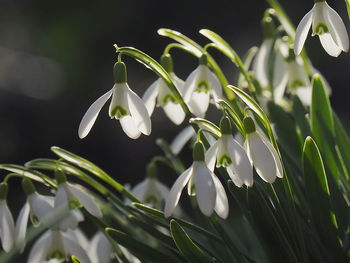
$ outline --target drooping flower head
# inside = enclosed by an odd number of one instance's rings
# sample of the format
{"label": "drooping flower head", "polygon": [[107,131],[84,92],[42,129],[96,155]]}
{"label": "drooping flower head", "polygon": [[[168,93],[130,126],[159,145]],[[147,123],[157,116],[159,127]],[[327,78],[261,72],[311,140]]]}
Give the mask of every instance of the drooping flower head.
{"label": "drooping flower head", "polygon": [[208,59],[206,54],[203,54],[199,59],[199,65],[189,76],[185,81],[184,92],[184,100],[188,105],[191,112],[196,116],[200,117],[204,117],[209,105],[210,97],[213,97],[214,101],[219,100],[222,96],[222,90],[221,85],[215,74],[211,72],[208,66]]}
{"label": "drooping flower head", "polygon": [[170,193],[166,201],[164,212],[166,218],[173,214],[174,210],[177,205],[183,189],[187,185],[188,194],[196,197],[200,211],[207,216],[210,216],[215,210],[218,215],[223,218],[227,218],[229,209],[226,193],[220,181],[214,173],[210,171],[205,162],[204,145],[200,142],[196,142],[193,152],[193,164],[178,177],[170,191]]}
{"label": "drooping flower head", "polygon": [[[177,101],[175,97],[162,78],[160,78],[152,83],[150,87],[146,91],[142,98],[145,104],[149,114],[151,116],[156,105],[162,107],[165,113],[171,121],[177,125],[181,124],[185,117],[185,113],[180,105]],[[173,67],[173,63],[172,58],[169,53],[161,56],[161,64],[168,73],[171,79],[181,95],[183,94],[184,81],[177,77],[174,72]]]}
{"label": "drooping flower head", "polygon": [[244,184],[248,186],[253,186],[253,180],[252,165],[250,162],[246,152],[242,146],[233,138],[232,134],[232,130],[230,121],[228,117],[225,117],[221,120],[220,127],[222,135],[208,150],[206,154],[206,162],[209,168],[213,173],[216,162],[216,167],[225,167],[230,177],[236,186],[240,187]]}
{"label": "drooping flower head", "polygon": [[276,150],[272,145],[265,135],[260,134],[256,129],[254,121],[251,117],[245,117],[244,120],[244,125],[246,132],[246,140],[244,144],[247,153],[250,160],[259,176],[266,182],[271,183],[275,181],[276,177],[283,178],[283,170],[281,161],[279,156]]}
{"label": "drooping flower head", "polygon": [[299,55],[303,47],[309,31],[310,27],[312,27],[312,36],[318,35],[321,43],[326,52],[330,55],[336,57],[341,53],[341,51],[347,52],[349,48],[349,40],[346,28],[342,20],[335,10],[330,7],[325,0],[315,0],[315,3],[313,7],[303,18],[297,27],[295,39],[294,50],[296,55]]}
{"label": "drooping flower head", "polygon": [[1,183],[0,186],[0,236],[3,250],[6,252],[10,251],[14,244],[15,240],[15,226],[12,214],[8,207],[6,197],[7,199],[8,189],[8,185],[5,183]]}
{"label": "drooping flower head", "polygon": [[113,119],[119,120],[123,130],[130,138],[134,139],[138,138],[141,134],[149,135],[151,132],[151,121],[147,110],[141,98],[128,87],[126,67],[123,62],[117,62],[114,67],[114,77],[115,83],[112,89],[103,95],[91,105],[85,114],[79,126],[78,134],[80,138],[86,137],[90,131],[101,109],[111,96],[112,96],[111,102],[109,108],[109,116]]}

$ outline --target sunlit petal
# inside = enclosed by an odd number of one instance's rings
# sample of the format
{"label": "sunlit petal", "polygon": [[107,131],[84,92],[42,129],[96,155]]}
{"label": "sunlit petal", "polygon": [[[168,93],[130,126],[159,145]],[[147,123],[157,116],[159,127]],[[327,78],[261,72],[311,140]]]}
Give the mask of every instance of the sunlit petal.
{"label": "sunlit petal", "polygon": [[330,33],[325,33],[318,36],[322,45],[325,50],[329,55],[334,57],[338,57],[341,52],[342,51],[340,47],[338,47],[336,43],[334,41]]}
{"label": "sunlit petal", "polygon": [[228,215],[229,211],[229,206],[227,196],[224,188],[220,181],[216,175],[212,173],[212,175],[211,173],[215,185],[216,191],[216,199],[214,211],[215,209],[215,211],[221,218],[226,219]]}
{"label": "sunlit petal", "polygon": [[297,28],[295,37],[294,46],[294,51],[295,55],[299,55],[300,54],[302,50],[306,39],[310,28],[312,23],[312,19],[313,11],[315,9],[311,9],[303,18],[299,24]]}
{"label": "sunlit petal", "polygon": [[183,98],[186,103],[189,102],[192,95],[192,94],[196,88],[197,80],[201,70],[201,66],[199,66],[189,75],[185,82],[184,87],[183,94],[184,94]]}
{"label": "sunlit petal", "polygon": [[87,136],[91,129],[100,111],[104,105],[111,96],[112,94],[112,90],[110,90],[95,101],[89,108],[85,114],[79,125],[78,134],[81,139]]}
{"label": "sunlit petal", "polygon": [[194,136],[195,136],[195,132],[192,126],[187,126],[175,137],[170,146],[170,150],[171,149],[173,153],[177,155],[183,148],[186,143]]}
{"label": "sunlit petal", "polygon": [[272,39],[265,39],[261,45],[253,63],[253,70],[255,73],[256,78],[259,82],[262,87],[266,87],[269,85],[268,74],[268,67],[269,55],[273,43]]}
{"label": "sunlit petal", "polygon": [[38,239],[37,240],[31,249],[27,262],[28,263],[40,263],[46,258],[49,248],[50,248],[52,239],[51,232],[49,229],[47,232],[46,232]]}
{"label": "sunlit petal", "polygon": [[163,108],[165,112],[168,117],[174,124],[179,125],[182,123],[185,118],[185,113],[180,105],[181,104],[176,103],[168,102],[163,106]]}
{"label": "sunlit petal", "polygon": [[6,252],[10,251],[10,250],[14,244],[15,234],[15,227],[13,217],[7,205],[7,204],[6,200],[1,200],[0,207],[0,221],[1,237],[1,241],[3,249]]}
{"label": "sunlit petal", "polygon": [[80,261],[85,263],[89,263],[91,262],[87,254],[83,248],[74,240],[67,234],[62,232],[62,237],[64,245],[65,251],[69,253],[68,254],[76,256]]}
{"label": "sunlit petal", "polygon": [[143,100],[148,112],[149,116],[151,116],[155,107],[156,103],[156,101],[159,91],[159,86],[161,79],[159,79],[154,82],[151,85],[146,91],[143,96],[142,99]]}
{"label": "sunlit petal", "polygon": [[208,108],[209,104],[210,97],[208,92],[200,92],[194,91],[192,94],[191,100],[188,103],[190,110],[195,116],[203,118]]}
{"label": "sunlit petal", "polygon": [[133,139],[136,139],[140,137],[141,133],[136,125],[135,121],[133,119],[130,115],[127,115],[119,120],[123,130],[127,136]]}
{"label": "sunlit petal", "polygon": [[206,151],[205,156],[205,161],[207,166],[209,170],[213,172],[215,167],[215,164],[217,156],[219,145],[219,140],[218,140]]}
{"label": "sunlit petal", "polygon": [[24,206],[22,208],[20,212],[16,222],[15,235],[16,244],[20,245],[20,252],[22,253],[24,249],[25,245],[25,239],[28,221],[29,217],[30,207],[28,203],[26,202]]}

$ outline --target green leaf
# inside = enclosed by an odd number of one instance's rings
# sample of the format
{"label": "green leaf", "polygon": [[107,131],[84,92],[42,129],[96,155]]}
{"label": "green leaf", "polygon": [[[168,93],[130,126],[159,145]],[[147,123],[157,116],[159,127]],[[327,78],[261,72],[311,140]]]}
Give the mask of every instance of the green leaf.
{"label": "green leaf", "polygon": [[350,0],[345,0],[347,8],[347,10],[349,18],[350,20]]}
{"label": "green leaf", "polygon": [[257,103],[246,93],[240,89],[229,84],[228,88],[229,88],[249,107],[260,119],[264,125],[275,148],[278,149],[277,143],[272,130],[269,119],[265,113]]}
{"label": "green leaf", "polygon": [[299,96],[293,96],[292,101],[292,108],[293,116],[298,127],[300,132],[300,139],[303,144],[306,138],[306,137],[311,135],[311,130],[309,121],[307,117],[308,112],[307,111],[298,97]]}
{"label": "green leaf", "polygon": [[277,0],[267,0],[267,1],[273,9],[275,9],[277,17],[285,30],[288,34],[290,36],[291,36],[293,40],[295,37],[295,28],[293,24],[290,20],[286,13],[280,4]]}
{"label": "green leaf", "polygon": [[84,263],[80,261],[76,256],[72,256],[72,263]]}
{"label": "green leaf", "polygon": [[206,29],[201,29],[199,32],[210,40],[214,43],[213,47],[217,48],[220,51],[226,56],[231,59],[231,61],[237,65],[246,80],[248,84],[248,89],[252,92],[256,91],[253,83],[243,63],[238,55],[226,41],[220,36],[214,32],[210,30]]}
{"label": "green leaf", "polygon": [[116,190],[121,193],[132,201],[135,202],[139,202],[139,200],[127,190],[124,187],[124,186],[115,180],[107,174],[100,168],[91,162],[83,158],[68,151],[63,149],[56,146],[51,147],[51,149],[54,153],[63,159],[75,165],[88,171],[96,176],[110,185]]}
{"label": "green leaf", "polygon": [[66,174],[73,175],[77,177],[91,186],[100,192],[101,194],[106,195],[109,193],[109,190],[91,177],[86,174],[79,169],[65,162],[51,159],[35,159],[31,161],[30,161],[25,164],[26,167],[33,169],[41,169],[46,170],[55,171],[59,169]]}
{"label": "green leaf", "polygon": [[189,262],[194,263],[213,262],[213,260],[200,249],[191,239],[183,229],[175,220],[171,220],[170,225],[170,229],[172,237],[177,247],[180,251],[189,261]]}
{"label": "green leaf", "polygon": [[231,102],[229,102],[225,100],[219,99],[217,103],[220,105],[228,112],[231,119],[240,133],[244,136],[245,136],[245,132],[243,123],[241,119],[230,103]]}
{"label": "green leaf", "polygon": [[165,253],[161,251],[157,248],[155,248],[136,239],[132,236],[115,229],[109,228],[104,229],[108,235],[117,243],[129,250],[142,261],[161,262],[177,263],[179,262],[174,256]]}
{"label": "green leaf", "polygon": [[51,186],[56,187],[56,185],[55,180],[52,179],[44,174],[34,170],[27,168],[23,166],[10,164],[0,164],[0,169],[6,170],[12,172],[29,179],[42,183],[48,186]]}
{"label": "green leaf", "polygon": [[[168,37],[180,43],[192,51],[198,58],[204,53],[206,53],[206,50],[194,41],[181,33],[170,29],[162,28],[157,31],[159,35]],[[229,99],[233,99],[234,98],[234,94],[227,89],[228,82],[224,74],[221,69],[213,58],[209,53],[208,55],[208,62],[214,72],[218,78]]]}
{"label": "green leaf", "polygon": [[167,71],[155,60],[151,57],[145,53],[139,50],[132,47],[119,47],[116,45],[113,46],[116,48],[116,52],[125,55],[132,57],[150,69],[154,72],[161,78],[162,78],[169,88],[175,97],[177,101],[181,106],[187,116],[190,112],[179,91],[171,79]]}
{"label": "green leaf", "polygon": [[194,124],[198,125],[198,127],[210,133],[217,139],[221,137],[221,133],[220,128],[213,123],[205,119],[199,118],[192,118],[188,121],[192,124]]}
{"label": "green leaf", "polygon": [[315,142],[311,137],[307,137],[303,149],[303,161],[306,195],[311,213],[311,224],[313,224],[319,235],[321,241],[326,249],[323,253],[328,253],[334,257],[334,262],[346,262],[344,253],[341,248],[337,237],[336,220],[332,215],[334,215],[330,203],[330,194],[327,177],[320,152]]}

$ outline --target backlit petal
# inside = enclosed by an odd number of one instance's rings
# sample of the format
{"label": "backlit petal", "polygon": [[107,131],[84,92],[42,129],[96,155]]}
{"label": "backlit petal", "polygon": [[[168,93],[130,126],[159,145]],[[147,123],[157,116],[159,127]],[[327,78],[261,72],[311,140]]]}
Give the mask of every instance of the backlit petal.
{"label": "backlit petal", "polygon": [[334,57],[338,57],[341,52],[342,51],[340,47],[337,46],[330,33],[325,33],[318,36],[322,45],[325,50],[329,55]]}
{"label": "backlit petal", "polygon": [[26,202],[20,212],[16,222],[15,235],[16,244],[20,245],[20,252],[22,253],[24,249],[25,245],[25,241],[27,226],[29,217],[30,207],[28,203]]}
{"label": "backlit petal", "polygon": [[145,105],[141,98],[134,92],[129,88],[128,91],[128,97],[129,109],[132,117],[137,127],[140,132],[148,136],[151,132],[151,120]]}
{"label": "backlit petal", "polygon": [[193,167],[193,175],[198,205],[201,211],[204,215],[209,216],[213,213],[216,202],[217,195],[214,183],[213,178],[210,171],[204,162],[194,162]]}
{"label": "backlit petal", "polygon": [[191,167],[184,171],[177,179],[171,189],[168,197],[166,200],[165,207],[164,211],[165,217],[169,217],[173,212],[176,206],[177,205],[183,189],[185,187],[189,180],[192,175],[192,165]]}
{"label": "backlit petal", "polygon": [[196,88],[197,83],[197,79],[199,75],[201,70],[202,70],[200,66],[199,66],[189,75],[185,82],[184,87],[183,94],[184,94],[183,98],[186,103],[189,102],[190,98],[191,98],[192,94]]}
{"label": "backlit petal", "polygon": [[268,67],[269,55],[271,50],[272,44],[272,39],[265,39],[261,45],[255,58],[253,64],[253,71],[255,72],[256,78],[259,82],[262,87],[267,87],[269,83],[268,76]]}
{"label": "backlit petal", "polygon": [[87,136],[91,129],[100,111],[104,105],[111,96],[112,94],[112,90],[110,90],[95,101],[89,108],[85,114],[79,125],[78,134],[81,139]]}
{"label": "backlit petal", "polygon": [[192,126],[187,126],[175,137],[170,146],[170,150],[171,149],[173,153],[177,155],[183,148],[186,143],[196,134]]}
{"label": "backlit petal", "polygon": [[224,188],[220,181],[216,175],[212,173],[212,177],[215,185],[216,191],[216,199],[214,211],[215,209],[215,211],[221,218],[226,219],[228,215],[229,211],[229,206],[227,196]]}
{"label": "backlit petal", "polygon": [[211,69],[207,68],[207,73],[209,77],[210,87],[211,87],[211,91],[214,101],[215,102],[223,97],[223,94],[221,85],[218,79],[214,73],[209,70]]}
{"label": "backlit petal", "polygon": [[85,263],[89,263],[91,262],[87,254],[83,248],[74,240],[66,233],[62,232],[62,237],[64,245],[65,250],[71,255],[73,255],[77,257],[80,261]]}
{"label": "backlit petal", "polygon": [[0,207],[0,221],[1,237],[1,241],[3,249],[5,252],[9,252],[13,246],[14,245],[15,237],[15,227],[13,217],[10,210],[9,209],[5,200],[1,200]]}
{"label": "backlit petal", "polygon": [[129,138],[136,139],[140,137],[141,133],[137,127],[135,122],[131,116],[129,115],[127,115],[119,120],[123,130]]}
{"label": "backlit petal", "polygon": [[268,148],[269,150],[272,154],[275,161],[276,167],[276,176],[280,178],[284,177],[283,176],[283,168],[281,160],[276,150],[272,145],[271,143],[266,137],[262,136],[261,137],[262,140]]}
{"label": "backlit petal", "polygon": [[310,28],[312,23],[312,21],[313,9],[311,9],[303,18],[299,24],[297,28],[294,43],[294,51],[295,55],[299,55],[300,54],[302,50],[306,39]]}
{"label": "backlit petal", "polygon": [[159,85],[160,81],[163,81],[160,79],[158,79],[150,85],[151,86],[147,89],[142,98],[147,109],[149,116],[151,116],[155,107],[156,103],[156,101],[159,91]]}
{"label": "backlit petal", "polygon": [[45,260],[49,249],[51,245],[52,238],[51,234],[51,230],[49,230],[46,232],[38,239],[37,240],[31,249],[27,262],[28,263],[40,263],[44,260]]}
{"label": "backlit petal", "polygon": [[209,93],[205,92],[200,92],[194,91],[190,100],[188,103],[190,110],[195,116],[203,118],[208,108],[210,98]]}
{"label": "backlit petal", "polygon": [[100,218],[102,217],[102,213],[99,207],[96,202],[92,196],[88,191],[88,190],[79,185],[69,184],[69,188],[72,193],[79,201],[89,213],[96,217]]}
{"label": "backlit petal", "polygon": [[206,151],[205,156],[205,161],[207,166],[209,170],[213,172],[215,167],[215,162],[216,162],[219,145],[219,142],[221,141],[218,140]]}
{"label": "backlit petal", "polygon": [[185,118],[185,113],[180,105],[181,104],[176,103],[168,102],[163,106],[165,113],[168,117],[174,124],[179,125],[182,123]]}

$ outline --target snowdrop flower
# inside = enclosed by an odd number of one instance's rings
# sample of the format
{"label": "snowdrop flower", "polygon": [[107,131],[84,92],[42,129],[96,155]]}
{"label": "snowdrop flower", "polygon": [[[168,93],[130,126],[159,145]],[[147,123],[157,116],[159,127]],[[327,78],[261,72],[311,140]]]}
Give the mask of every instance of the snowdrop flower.
{"label": "snowdrop flower", "polygon": [[330,55],[336,57],[341,53],[341,51],[347,52],[349,48],[349,41],[347,32],[344,24],[342,20],[335,10],[330,7],[325,0],[314,0],[315,2],[313,7],[303,18],[297,27],[295,39],[294,50],[295,54],[299,55],[302,50],[310,28],[312,25],[312,35],[318,35],[321,43],[326,52]]}
{"label": "snowdrop flower", "polygon": [[0,186],[0,236],[3,250],[6,252],[9,252],[13,246],[15,241],[15,226],[12,214],[8,207],[6,199],[7,197],[8,189],[8,185],[5,183],[1,183]]}
{"label": "snowdrop flower", "polygon": [[200,142],[196,142],[193,152],[193,158],[194,160],[192,166],[182,173],[175,182],[166,201],[164,212],[166,218],[173,214],[174,210],[178,203],[182,191],[186,184],[188,185],[188,195],[195,195],[201,212],[207,216],[209,216],[213,213],[214,209],[221,218],[227,218],[229,210],[228,202],[226,194],[222,184],[215,174],[209,170],[205,162],[204,145]]}
{"label": "snowdrop flower", "polygon": [[57,207],[67,206],[72,209],[82,206],[91,214],[96,217],[100,218],[102,217],[102,213],[99,207],[94,199],[91,194],[88,193],[88,190],[79,185],[72,184],[67,182],[67,178],[62,172],[58,171],[56,174],[56,179],[58,186],[55,198],[55,208]]}
{"label": "snowdrop flower", "polygon": [[246,132],[246,140],[244,144],[246,151],[251,162],[254,166],[257,173],[265,182],[272,183],[275,181],[276,177],[283,178],[283,171],[282,164],[277,152],[268,139],[257,131],[253,119],[250,117],[246,117],[244,120],[244,125]]}
{"label": "snowdrop flower", "polygon": [[207,55],[203,54],[199,60],[199,65],[189,76],[185,81],[184,92],[184,100],[188,105],[191,112],[195,115],[199,117],[204,117],[209,105],[210,97],[211,95],[215,101],[222,97],[222,90],[221,85],[215,74],[211,72],[208,66]]}
{"label": "snowdrop flower", "polygon": [[209,168],[212,172],[214,171],[215,161],[217,167],[225,167],[230,177],[236,186],[240,187],[244,184],[248,186],[253,186],[253,170],[252,165],[248,157],[246,152],[242,146],[233,138],[232,133],[232,129],[230,121],[228,117],[224,117],[221,121],[220,125],[222,136],[218,139],[216,143],[211,146],[208,150],[206,154],[206,162]]}
{"label": "snowdrop flower", "polygon": [[[170,190],[166,185],[157,180],[156,173],[156,166],[154,163],[150,163],[147,168],[147,177],[142,181],[135,186],[131,191],[134,196],[141,201],[141,202],[156,208],[162,209],[163,203],[169,194]],[[126,202],[130,204],[130,199]]]}
{"label": "snowdrop flower", "polygon": [[262,21],[263,35],[264,33],[264,39],[258,51],[254,60],[252,68],[255,73],[256,78],[259,82],[261,87],[265,88],[270,85],[269,68],[271,57],[270,55],[273,48],[274,39],[273,39],[275,27],[273,21],[270,17],[264,17]]}
{"label": "snowdrop flower", "polygon": [[[181,106],[177,101],[173,94],[161,77],[148,88],[142,98],[148,111],[148,114],[151,116],[155,107],[156,103],[163,108],[165,113],[168,117],[174,124],[178,125],[182,123],[186,115]],[[161,57],[161,64],[166,70],[168,72],[171,79],[180,93],[181,95],[183,91],[184,81],[176,76],[173,70],[173,62],[171,56],[168,54]]]}
{"label": "snowdrop flower", "polygon": [[176,155],[178,155],[186,144],[189,141],[193,138],[196,138],[196,134],[194,128],[191,126],[187,126],[179,133],[178,133],[171,143],[170,146],[171,151]]}
{"label": "snowdrop flower", "polygon": [[[77,257],[82,262],[87,263],[91,262],[87,254],[77,241],[76,241],[67,233],[63,232],[59,230],[48,230],[36,241],[31,250],[28,259],[27,263],[34,263],[51,262],[61,262],[67,260],[69,256],[73,255]],[[54,261],[55,258],[58,261]]]}
{"label": "snowdrop flower", "polygon": [[128,87],[127,80],[127,76],[125,64],[122,62],[117,62],[114,67],[115,84],[112,89],[103,95],[91,105],[85,114],[79,126],[78,134],[80,138],[86,137],[91,129],[101,109],[111,96],[112,97],[109,109],[109,114],[112,119],[114,118],[120,121],[123,130],[130,138],[134,139],[138,138],[141,134],[149,135],[151,132],[151,121],[146,108],[141,98]]}

